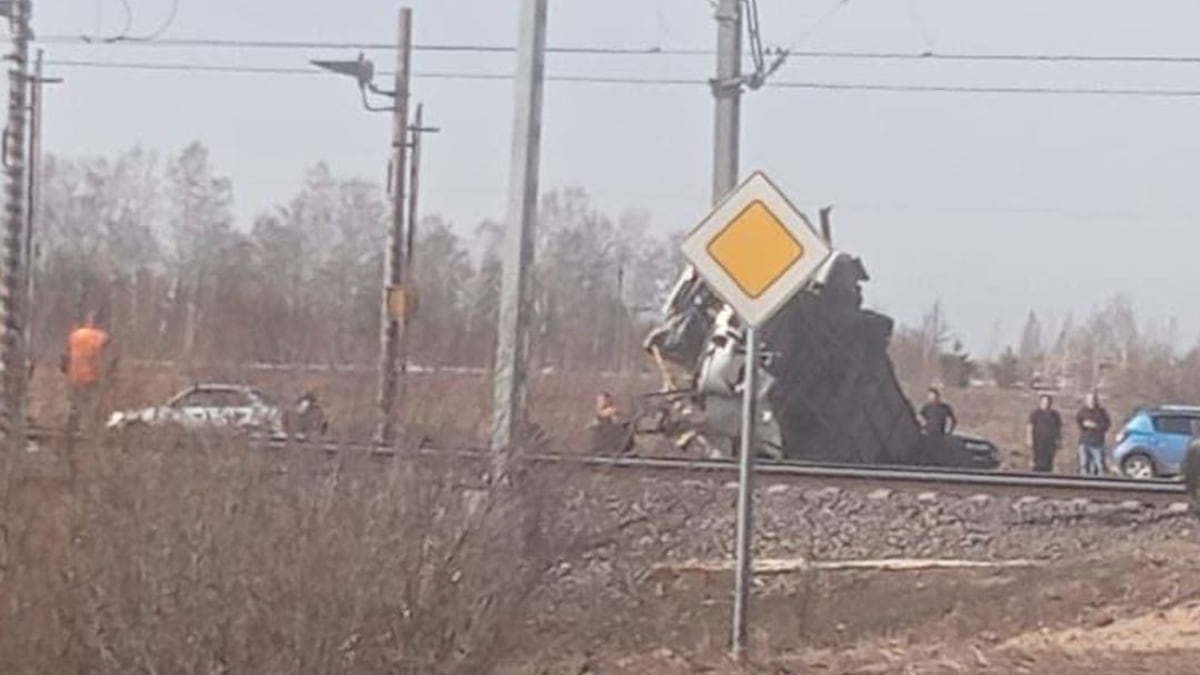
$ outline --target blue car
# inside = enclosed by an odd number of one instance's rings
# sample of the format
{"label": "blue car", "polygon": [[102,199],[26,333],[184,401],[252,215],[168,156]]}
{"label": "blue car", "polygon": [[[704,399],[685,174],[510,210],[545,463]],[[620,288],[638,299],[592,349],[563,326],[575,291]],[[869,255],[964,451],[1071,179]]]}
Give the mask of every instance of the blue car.
{"label": "blue car", "polygon": [[1200,406],[1181,406],[1165,405],[1137,410],[1117,434],[1116,443],[1111,453],[1111,459],[1122,475],[1132,478],[1145,479],[1176,476],[1181,473],[1183,461],[1192,438],[1200,434]]}

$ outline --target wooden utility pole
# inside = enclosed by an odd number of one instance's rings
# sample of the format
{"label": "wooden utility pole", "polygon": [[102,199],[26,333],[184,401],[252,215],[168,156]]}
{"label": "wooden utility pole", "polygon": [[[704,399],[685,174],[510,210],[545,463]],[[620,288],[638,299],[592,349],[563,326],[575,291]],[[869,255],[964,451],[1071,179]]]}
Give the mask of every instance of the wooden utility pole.
{"label": "wooden utility pole", "polygon": [[32,372],[33,350],[34,300],[36,288],[37,227],[40,216],[42,179],[41,170],[42,148],[43,93],[44,85],[63,82],[60,78],[45,78],[44,73],[44,52],[38,49],[33,76],[30,81],[30,118],[28,163],[27,198],[24,250],[25,278],[24,299],[26,311],[24,336],[25,354],[28,372]]}
{"label": "wooden utility pole", "polygon": [[385,259],[385,271],[381,317],[381,336],[378,393],[378,423],[376,439],[381,444],[391,444],[395,437],[393,420],[398,378],[405,376],[407,356],[404,349],[405,319],[408,289],[405,285],[406,240],[405,236],[408,120],[408,109],[410,94],[410,71],[412,42],[411,9],[402,7],[399,11],[397,60],[395,78],[395,98],[393,112],[392,151],[389,167],[390,221],[388,242]]}
{"label": "wooden utility pole", "polygon": [[492,447],[496,451],[509,450],[519,443],[526,421],[526,385],[529,349],[529,324],[532,314],[530,285],[533,261],[538,187],[546,38],[547,0],[522,0],[519,19],[512,156],[509,177],[509,201],[503,250],[503,270],[494,379]]}
{"label": "wooden utility pole", "polygon": [[404,271],[406,275],[405,284],[410,285],[411,280],[415,278],[414,269],[414,255],[418,222],[418,205],[421,153],[422,133],[436,130],[423,128],[423,104],[417,104],[412,127],[412,138],[409,165],[407,217],[407,227],[405,245],[405,260]]}

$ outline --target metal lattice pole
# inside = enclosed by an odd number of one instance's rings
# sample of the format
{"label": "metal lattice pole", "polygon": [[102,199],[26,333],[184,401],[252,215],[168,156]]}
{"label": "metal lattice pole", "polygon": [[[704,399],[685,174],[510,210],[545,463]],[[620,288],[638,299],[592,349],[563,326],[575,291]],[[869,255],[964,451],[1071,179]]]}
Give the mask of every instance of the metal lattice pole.
{"label": "metal lattice pole", "polygon": [[26,277],[28,273],[24,242],[26,231],[27,189],[26,136],[29,47],[31,36],[31,0],[14,0],[11,4],[12,50],[10,54],[8,117],[4,148],[5,177],[5,211],[4,234],[0,248],[0,313],[2,317],[2,332],[0,336],[0,366],[3,370],[3,432],[8,439],[23,434],[27,375],[23,341]]}

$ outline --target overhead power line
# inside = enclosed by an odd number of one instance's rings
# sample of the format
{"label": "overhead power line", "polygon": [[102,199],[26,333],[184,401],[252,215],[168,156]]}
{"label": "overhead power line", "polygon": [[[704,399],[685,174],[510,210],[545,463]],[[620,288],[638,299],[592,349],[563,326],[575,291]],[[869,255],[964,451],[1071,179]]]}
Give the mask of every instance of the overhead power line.
{"label": "overhead power line", "polygon": [[111,36],[88,35],[72,36],[70,41],[88,44],[151,43],[161,37],[172,26],[178,15],[179,9],[179,0],[174,0],[167,16],[157,27],[148,34],[137,36],[130,35],[133,26],[134,16],[133,10],[128,0],[120,0],[124,11],[124,24],[122,29],[118,34]]}
{"label": "overhead power line", "polygon": [[[995,53],[950,53],[934,52],[799,50],[789,52],[789,58],[904,61],[1079,63],[1200,64],[1200,55],[1131,54],[1051,54]],[[93,46],[107,46],[248,49],[323,49],[394,50],[395,44],[358,41],[306,41],[191,38],[140,40],[123,40],[100,43],[79,36],[49,35],[38,37],[37,42],[44,44],[73,44]],[[713,56],[713,49],[659,47],[551,46],[546,50],[551,53],[564,54],[624,56]],[[443,44],[428,43],[414,45],[414,51],[458,53],[515,53],[515,47],[502,45],[460,44]]]}
{"label": "overhead power line", "polygon": [[[203,38],[170,38],[150,41],[137,41],[108,43],[104,46],[118,46],[239,49],[325,49],[396,50],[396,44],[383,42],[353,41],[252,40]],[[553,53],[569,54],[642,56],[647,55],[694,56],[715,54],[711,49],[643,47],[563,46],[549,46],[546,51]],[[425,44],[413,44],[413,51],[487,53],[515,53],[515,47],[503,45],[459,44]],[[83,37],[63,35],[38,36],[37,42],[45,44],[74,44],[96,46],[96,42]]]}
{"label": "overhead power line", "polygon": [[[863,91],[867,92],[1023,95],[1071,95],[1125,97],[1190,98],[1200,97],[1200,89],[1156,89],[1150,88],[995,86],[873,83],[865,82],[813,82],[778,80],[766,85],[773,88],[837,91]],[[60,59],[47,61],[48,65],[66,68],[88,68],[113,70],[308,76],[323,75],[321,71],[309,68],[238,65],[219,65],[187,63],[120,62]],[[546,80],[556,82],[602,85],[709,87],[709,80],[694,78],[639,77],[564,74],[547,74]],[[423,79],[481,81],[509,81],[512,77],[506,74],[457,71],[416,71],[412,76]],[[391,76],[386,71],[378,75]]]}

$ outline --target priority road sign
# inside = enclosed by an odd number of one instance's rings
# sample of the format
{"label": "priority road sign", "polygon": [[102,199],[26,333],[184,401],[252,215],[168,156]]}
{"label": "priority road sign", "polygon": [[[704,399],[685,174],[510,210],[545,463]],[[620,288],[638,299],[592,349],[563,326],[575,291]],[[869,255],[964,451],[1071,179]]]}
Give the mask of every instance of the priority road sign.
{"label": "priority road sign", "polygon": [[807,219],[763,173],[755,172],[725,199],[687,236],[682,245],[683,254],[709,285],[737,314],[748,326],[762,326],[785,303],[801,289],[832,253],[830,246],[814,229]]}

